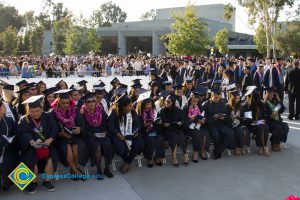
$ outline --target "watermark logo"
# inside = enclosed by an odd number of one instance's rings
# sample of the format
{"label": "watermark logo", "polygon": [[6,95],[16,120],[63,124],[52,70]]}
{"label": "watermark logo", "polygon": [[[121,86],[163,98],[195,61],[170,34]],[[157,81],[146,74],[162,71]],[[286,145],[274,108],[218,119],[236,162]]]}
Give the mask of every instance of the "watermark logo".
{"label": "watermark logo", "polygon": [[8,177],[19,189],[23,191],[36,177],[36,176],[22,161],[11,173]]}

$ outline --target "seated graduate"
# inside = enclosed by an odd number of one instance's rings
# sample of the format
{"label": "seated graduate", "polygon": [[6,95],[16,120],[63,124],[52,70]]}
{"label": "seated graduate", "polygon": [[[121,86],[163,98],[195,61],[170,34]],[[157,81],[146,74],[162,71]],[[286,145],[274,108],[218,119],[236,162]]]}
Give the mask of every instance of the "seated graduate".
{"label": "seated graduate", "polygon": [[107,115],[109,114],[109,110],[110,106],[108,99],[106,97],[106,93],[107,93],[105,89],[105,84],[103,82],[99,82],[101,83],[98,83],[94,85],[93,86],[93,92],[95,93],[96,103],[101,104],[103,108]]}
{"label": "seated graduate", "polygon": [[114,93],[114,92],[117,88],[117,87],[120,83],[120,81],[115,77],[110,83],[112,87],[109,92],[107,98],[109,100],[113,97]]}
{"label": "seated graduate", "polygon": [[[51,111],[55,121],[59,128],[57,142],[58,152],[59,158],[64,165],[70,167],[70,174],[85,174],[80,170],[79,165],[85,166],[87,162],[88,158],[88,154],[87,147],[84,140],[84,130],[85,126],[84,119],[80,111],[76,109],[75,102],[71,101],[69,93],[70,89],[65,90],[60,90],[54,93],[59,95],[52,105],[53,109]],[[74,181],[78,180],[78,178],[73,178]]]}
{"label": "seated graduate", "polygon": [[155,102],[155,106],[156,112],[158,112],[164,107],[166,98],[170,93],[167,91],[162,91],[160,94],[159,99]]}
{"label": "seated graduate", "polygon": [[190,98],[191,95],[193,90],[193,78],[191,77],[187,77],[185,81],[183,86],[184,88],[183,93],[184,91],[184,97],[185,95],[187,99]]}
{"label": "seated graduate", "polygon": [[7,83],[3,84],[2,82],[3,86],[2,91],[3,104],[5,105],[6,109],[6,115],[7,117],[11,117],[14,121],[15,120],[13,112],[13,103],[16,98],[15,96],[14,89],[15,88],[14,85],[6,84]]}
{"label": "seated graduate", "polygon": [[184,94],[183,88],[182,85],[178,85],[174,86],[174,87],[176,98],[176,105],[175,103],[176,107],[177,107],[181,109],[183,109],[183,108],[187,102],[187,98]]}
{"label": "seated graduate", "polygon": [[15,121],[18,122],[20,118],[26,114],[25,105],[23,104],[22,103],[30,97],[30,94],[29,87],[26,87],[21,90],[17,92],[15,92],[19,94],[17,98],[18,99],[15,99],[13,108],[12,113],[13,111]]}
{"label": "seated graduate", "polygon": [[[19,124],[18,136],[20,140],[21,148],[22,151],[21,158],[27,167],[37,175],[40,172],[44,172],[49,175],[53,174],[53,171],[55,171],[57,166],[57,154],[56,149],[54,143],[57,137],[58,127],[53,118],[51,114],[43,112],[41,101],[42,95],[37,96],[33,96],[22,103],[27,106],[28,113],[20,119]],[[37,187],[37,179],[34,179],[26,188],[27,194],[35,194]],[[55,191],[55,187],[51,184],[50,180],[44,180],[43,185],[48,191]]]}
{"label": "seated graduate", "polygon": [[3,102],[4,101],[0,101],[0,130],[2,130],[0,134],[0,170],[1,168],[0,175],[0,187],[1,185],[1,178],[2,180],[2,188],[4,191],[8,190],[13,183],[8,179],[8,175],[18,166],[19,162],[19,154],[18,156],[19,148],[19,144],[17,138],[15,138],[17,132],[16,125],[17,125],[11,117],[6,117],[6,107]]}
{"label": "seated graduate", "polygon": [[116,100],[111,108],[111,112],[109,118],[109,129],[112,135],[112,138],[116,153],[123,158],[123,163],[120,169],[121,173],[127,173],[133,160],[142,150],[143,142],[139,134],[139,130],[141,129],[141,124],[140,119],[135,110],[133,110],[133,105],[131,100],[125,92],[123,95]]}
{"label": "seated graduate", "polygon": [[135,103],[137,100],[139,95],[142,88],[142,84],[140,82],[141,79],[134,79],[133,81],[132,79],[131,89],[129,93],[129,97],[130,97],[133,103]]}
{"label": "seated graduate", "polygon": [[158,82],[154,81],[150,81],[152,82],[149,82],[149,84],[151,92],[151,98],[152,98],[154,102],[159,99],[159,91],[160,93],[159,88]]}
{"label": "seated graduate", "polygon": [[158,112],[157,118],[161,118],[160,125],[161,123],[163,137],[168,141],[171,147],[172,155],[172,162],[173,166],[178,167],[179,163],[177,159],[177,149],[179,145],[181,149],[183,154],[183,161],[185,165],[189,165],[189,159],[188,154],[186,150],[186,139],[185,135],[183,131],[183,125],[184,117],[180,108],[176,107],[176,96],[174,95],[170,95],[166,98],[165,102],[165,106]]}
{"label": "seated graduate", "polygon": [[281,148],[280,144],[281,142],[286,143],[289,130],[289,127],[287,123],[283,122],[281,115],[284,112],[285,108],[279,97],[278,93],[274,92],[274,88],[266,88],[266,94],[264,100],[264,117],[271,133],[273,134],[270,138],[271,145],[272,147],[272,151],[276,152],[280,152]]}
{"label": "seated graduate", "polygon": [[257,90],[255,86],[251,86],[245,91],[247,91],[244,96],[245,102],[243,103],[240,116],[241,116],[243,120],[243,124],[247,126],[248,129],[254,134],[256,142],[257,147],[259,147],[259,149],[258,153],[261,155],[269,156],[270,154],[269,150],[268,145],[269,130],[268,125],[265,124],[264,119],[264,105],[260,98],[259,94],[259,90]]}
{"label": "seated graduate", "polygon": [[44,97],[44,101],[43,110],[46,112],[48,112],[51,108],[52,103],[54,102],[56,98],[55,99],[55,94],[54,94],[57,90],[57,88],[55,87],[51,87],[53,88],[49,88],[43,91]]}
{"label": "seated graduate", "polygon": [[222,157],[222,153],[227,147],[231,150],[235,150],[236,146],[236,144],[234,132],[229,124],[229,116],[227,116],[226,104],[222,98],[221,97],[221,90],[219,89],[213,89],[211,93],[211,98],[205,102],[204,103],[203,105],[205,113],[205,117],[207,120],[208,129],[213,140],[214,144],[214,151],[213,153],[214,159],[218,159]]}
{"label": "seated graduate", "polygon": [[237,147],[235,153],[237,155],[245,155],[248,150],[249,153],[250,149],[250,130],[246,127],[241,118],[241,111],[242,107],[240,91],[239,93],[237,90],[233,90],[228,93],[228,97],[229,99],[227,105],[227,115],[231,117],[230,118],[231,127],[234,131],[236,140]]}
{"label": "seated graduate", "polygon": [[202,95],[202,92],[196,90],[191,94],[187,104],[185,105],[183,109],[183,113],[185,120],[184,125],[186,130],[185,133],[192,138],[193,149],[193,153],[192,160],[194,163],[198,163],[198,155],[200,152],[200,155],[203,160],[207,160],[207,150],[206,152],[209,133],[206,127],[205,128],[206,120],[204,117],[204,113],[201,104],[199,106],[199,95]]}
{"label": "seated graduate", "polygon": [[85,122],[85,133],[86,139],[90,154],[91,160],[91,164],[92,166],[96,165],[97,169],[97,179],[101,181],[104,177],[101,165],[102,154],[105,160],[105,164],[104,173],[107,177],[112,178],[113,176],[109,168],[110,164],[111,164],[113,155],[112,150],[111,140],[109,136],[108,124],[107,115],[102,105],[96,102],[95,93],[87,93],[87,95],[83,97],[84,99],[84,104],[81,108],[81,113],[83,114]]}
{"label": "seated graduate", "polygon": [[151,91],[141,94],[138,100],[137,111],[138,114],[141,119],[142,124],[142,128],[140,132],[144,142],[143,154],[144,156],[147,160],[147,167],[152,168],[154,163],[158,165],[158,166],[162,166],[162,160],[165,156],[165,151],[164,142],[162,137],[160,134],[159,130],[158,125],[155,120],[156,120],[156,116],[157,114],[155,108],[154,102],[151,96],[152,92]]}
{"label": "seated graduate", "polygon": [[84,102],[83,103],[82,97],[84,96],[81,96],[87,93],[81,93],[82,89],[83,91],[83,86],[81,86],[77,84],[75,85],[73,85],[70,87],[71,91],[69,92],[71,101],[73,101],[75,104],[77,109],[80,110],[80,109]]}

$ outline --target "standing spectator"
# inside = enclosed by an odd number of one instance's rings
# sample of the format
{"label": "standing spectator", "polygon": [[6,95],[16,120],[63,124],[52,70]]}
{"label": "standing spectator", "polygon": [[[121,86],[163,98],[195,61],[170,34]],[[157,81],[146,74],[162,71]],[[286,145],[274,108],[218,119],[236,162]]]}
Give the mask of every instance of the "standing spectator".
{"label": "standing spectator", "polygon": [[[299,60],[295,60],[294,63],[294,68],[287,73],[285,85],[285,90],[288,94],[289,100],[289,114],[288,119],[293,120],[294,116],[296,120],[299,120],[300,110],[300,77]],[[296,114],[295,111],[295,101],[296,103]]]}
{"label": "standing spectator", "polygon": [[24,62],[22,68],[22,78],[30,78],[31,76],[30,67],[29,69],[28,62]]}
{"label": "standing spectator", "polygon": [[12,76],[16,76],[14,77],[18,78],[18,70],[14,62],[11,62],[9,66],[10,75]]}

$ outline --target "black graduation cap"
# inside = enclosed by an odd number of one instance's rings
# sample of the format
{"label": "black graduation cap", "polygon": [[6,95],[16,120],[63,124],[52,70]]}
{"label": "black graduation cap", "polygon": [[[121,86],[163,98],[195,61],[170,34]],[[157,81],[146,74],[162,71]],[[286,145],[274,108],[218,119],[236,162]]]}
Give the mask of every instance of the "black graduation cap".
{"label": "black graduation cap", "polygon": [[98,82],[93,85],[99,85],[101,87],[105,87],[106,85],[103,81],[99,80]]}
{"label": "black graduation cap", "polygon": [[138,103],[139,101],[150,102],[152,101],[151,95],[151,91],[146,91],[148,92],[145,92],[139,95],[138,100],[137,98]]}
{"label": "black graduation cap", "polygon": [[213,93],[219,95],[221,94],[221,89],[219,88],[214,88],[210,91]]}
{"label": "black graduation cap", "polygon": [[114,95],[121,95],[127,92],[127,88],[128,86],[124,84],[120,84],[114,92]]}
{"label": "black graduation cap", "polygon": [[133,82],[131,85],[131,87],[136,88],[141,88],[142,86],[143,85],[139,82],[135,82],[137,83]]}
{"label": "black graduation cap", "polygon": [[26,80],[23,80],[16,83],[17,86],[29,84],[28,83]]}
{"label": "black graduation cap", "polygon": [[193,77],[187,77],[185,81],[188,83],[192,83],[193,79]]}
{"label": "black graduation cap", "polygon": [[86,102],[88,99],[95,98],[95,93],[89,92],[84,96],[83,97],[83,98]]}
{"label": "black graduation cap", "polygon": [[165,99],[170,93],[171,92],[165,90],[163,91],[159,94],[160,96],[160,98],[164,98]]}
{"label": "black graduation cap", "polygon": [[71,89],[63,89],[65,90],[61,90],[54,92],[54,94],[58,94],[58,97],[61,99],[69,99],[70,98],[70,94],[69,93],[73,90]]}
{"label": "black graduation cap", "polygon": [[24,101],[22,104],[28,104],[29,108],[33,108],[40,107],[42,102],[41,103],[41,99],[45,96],[41,95],[36,95],[38,96],[33,96]]}
{"label": "black graduation cap", "polygon": [[234,96],[237,97],[235,96],[240,96],[240,92],[239,94],[238,90],[235,89],[235,90],[230,91],[229,94]]}
{"label": "black graduation cap", "polygon": [[219,88],[221,86],[222,82],[222,80],[214,80],[212,83],[212,89],[217,88]]}
{"label": "black graduation cap", "polygon": [[230,67],[235,65],[237,63],[235,62],[229,62],[229,65]]}
{"label": "black graduation cap", "polygon": [[120,97],[115,100],[114,104],[118,103],[120,106],[125,106],[129,105],[132,101],[131,100],[127,95],[125,92],[124,94],[120,96]]}
{"label": "black graduation cap", "polygon": [[177,85],[173,87],[175,90],[181,90],[183,86],[180,84],[181,85]]}
{"label": "black graduation cap", "polygon": [[44,96],[46,97],[50,95],[51,94],[52,94],[57,91],[57,88],[56,87],[52,87],[50,88],[49,88],[43,91]]}
{"label": "black graduation cap", "polygon": [[3,89],[8,90],[14,91],[14,85],[7,84],[3,86]]}
{"label": "black graduation cap", "polygon": [[76,83],[79,84],[81,86],[86,85],[84,84],[89,83],[85,80],[82,80]]}
{"label": "black graduation cap", "polygon": [[37,83],[33,82],[31,83],[26,84],[26,87],[31,87],[29,88],[33,87],[36,87],[37,85]]}
{"label": "black graduation cap", "polygon": [[22,89],[16,92],[16,93],[20,94],[20,95],[25,93],[29,93],[29,88],[31,87],[26,87],[28,86],[25,87]]}
{"label": "black graduation cap", "polygon": [[205,96],[207,91],[206,88],[202,87],[203,86],[199,86],[196,88],[195,89],[192,94],[196,96]]}
{"label": "black graduation cap", "polygon": [[153,76],[157,75],[157,70],[153,68],[151,68],[150,71],[150,75],[155,75]]}
{"label": "black graduation cap", "polygon": [[169,81],[167,81],[163,82],[164,87],[165,86],[169,86],[173,84]]}
{"label": "black graduation cap", "polygon": [[115,77],[110,83],[112,85],[113,85],[117,82],[121,82]]}
{"label": "black graduation cap", "polygon": [[209,80],[208,81],[200,83],[199,85],[204,87],[208,87],[209,85],[209,84],[213,81]]}
{"label": "black graduation cap", "polygon": [[73,91],[79,91],[84,87],[78,84],[74,84],[76,85],[71,85],[70,89]]}
{"label": "black graduation cap", "polygon": [[255,62],[254,58],[248,58],[247,60],[251,62]]}
{"label": "black graduation cap", "polygon": [[105,89],[105,84],[102,82],[98,84],[94,84],[93,86],[93,90],[94,92],[97,91],[104,91]]}
{"label": "black graduation cap", "polygon": [[270,92],[274,92],[274,88],[272,87],[264,87],[264,89],[263,87],[264,91]]}

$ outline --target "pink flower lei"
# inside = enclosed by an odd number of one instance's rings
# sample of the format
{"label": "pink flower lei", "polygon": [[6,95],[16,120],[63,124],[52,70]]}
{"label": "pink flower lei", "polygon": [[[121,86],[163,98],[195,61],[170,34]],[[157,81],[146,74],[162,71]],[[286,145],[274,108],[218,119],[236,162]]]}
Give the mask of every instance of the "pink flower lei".
{"label": "pink flower lei", "polygon": [[95,109],[95,113],[93,113],[89,112],[87,107],[85,106],[87,105],[83,105],[81,109],[82,109],[83,113],[84,116],[86,120],[89,124],[91,126],[96,127],[100,125],[102,121],[102,117],[103,109],[101,105],[97,104]]}
{"label": "pink flower lei", "polygon": [[76,108],[74,104],[71,100],[71,103],[69,109],[65,112],[60,108],[56,106],[54,108],[54,112],[55,112],[58,119],[62,124],[64,126],[67,128],[73,128],[75,125],[76,112]]}
{"label": "pink flower lei", "polygon": [[[149,109],[151,110],[144,110],[143,113],[142,117],[144,122],[145,123],[150,120],[153,121],[154,121],[155,113],[154,109]],[[150,111],[150,117],[149,119],[149,114],[146,113],[149,113]]]}

